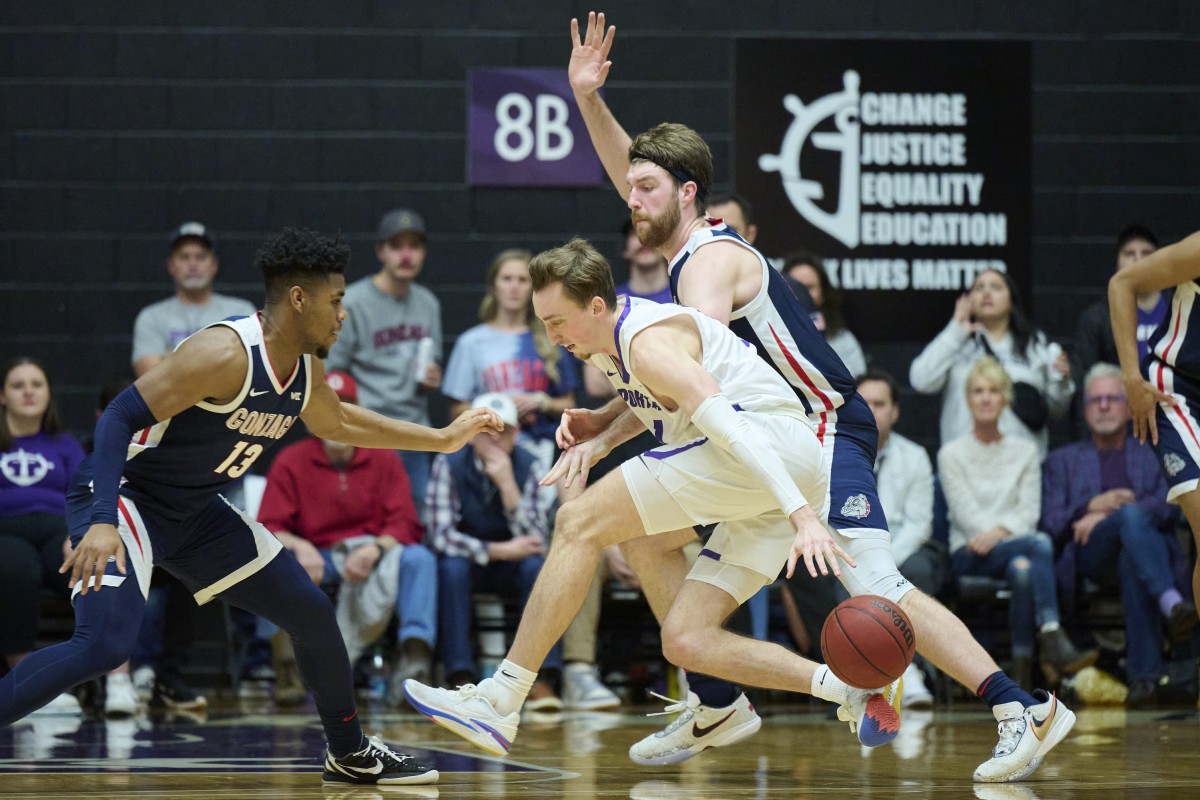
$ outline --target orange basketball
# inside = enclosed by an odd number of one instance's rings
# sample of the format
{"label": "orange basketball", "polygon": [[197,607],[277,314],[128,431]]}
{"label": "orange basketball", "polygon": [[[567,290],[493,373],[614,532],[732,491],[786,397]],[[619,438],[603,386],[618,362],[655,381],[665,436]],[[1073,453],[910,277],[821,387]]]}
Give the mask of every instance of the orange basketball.
{"label": "orange basketball", "polygon": [[909,618],[897,604],[877,595],[859,595],[840,603],[828,616],[823,626],[821,637],[821,648],[828,666],[835,675],[850,686],[863,689],[882,688],[901,676],[913,658],[915,651],[915,633]]}

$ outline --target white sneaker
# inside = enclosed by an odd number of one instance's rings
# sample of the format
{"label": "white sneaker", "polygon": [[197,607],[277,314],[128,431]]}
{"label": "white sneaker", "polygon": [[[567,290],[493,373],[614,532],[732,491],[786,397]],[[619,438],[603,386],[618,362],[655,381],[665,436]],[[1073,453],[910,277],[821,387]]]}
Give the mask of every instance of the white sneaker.
{"label": "white sneaker", "polygon": [[929,708],[933,706],[933,696],[925,683],[922,671],[915,663],[910,663],[904,672],[903,679],[902,707],[906,709]]}
{"label": "white sneaker", "polygon": [[147,664],[139,667],[132,672],[132,680],[136,695],[140,702],[148,704],[152,698],[156,674],[155,669]]}
{"label": "white sneaker", "polygon": [[132,716],[137,713],[138,702],[133,683],[128,673],[116,673],[107,675],[106,684],[105,715],[112,717],[121,717]]}
{"label": "white sneaker", "polygon": [[44,706],[30,713],[29,717],[36,716],[82,716],[82,708],[76,696],[68,692],[64,692],[56,697]]}
{"label": "white sneaker", "polygon": [[1042,703],[1024,709],[1019,702],[1004,703],[993,708],[993,713],[998,722],[999,740],[990,759],[979,766],[973,774],[976,782],[998,783],[1022,780],[1036,770],[1048,752],[1070,732],[1076,720],[1075,715],[1053,695],[1036,689],[1032,695]]}
{"label": "white sneaker", "polygon": [[678,701],[653,693],[657,697],[670,703],[663,712],[656,712],[650,716],[680,712],[679,716],[664,729],[649,736],[634,744],[629,751],[630,758],[636,763],[644,765],[663,765],[680,763],[709,748],[732,745],[748,739],[758,731],[762,722],[745,693],[741,693],[732,705],[720,708],[712,708],[702,705],[699,696],[689,691],[686,699]]}
{"label": "white sneaker", "polygon": [[566,665],[563,674],[563,699],[566,710],[575,711],[594,711],[620,707],[620,698],[605,686],[600,680],[597,667],[593,664],[578,662]]}
{"label": "white sneaker", "polygon": [[848,701],[837,709],[838,719],[849,723],[852,732],[857,733],[860,743],[867,747],[878,747],[891,741],[898,735],[901,725],[901,701],[904,680],[903,676],[886,687],[875,691],[848,688]]}
{"label": "white sneaker", "polygon": [[409,678],[404,683],[404,692],[411,706],[430,720],[494,755],[501,756],[507,754],[515,738],[520,719],[519,713],[515,711],[505,716],[499,714],[488,699],[479,693],[476,684],[465,684],[453,690],[429,687]]}

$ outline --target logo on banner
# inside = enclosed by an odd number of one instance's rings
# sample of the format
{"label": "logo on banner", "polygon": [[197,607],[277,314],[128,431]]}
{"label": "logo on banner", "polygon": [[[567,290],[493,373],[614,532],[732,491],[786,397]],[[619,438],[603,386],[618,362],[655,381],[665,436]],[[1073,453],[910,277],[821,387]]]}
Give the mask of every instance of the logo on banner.
{"label": "logo on banner", "polygon": [[[984,174],[970,171],[967,156],[967,98],[960,93],[861,93],[859,72],[846,70],[841,91],[828,94],[808,104],[794,94],[785,95],[783,105],[794,117],[784,136],[779,152],[758,157],[760,170],[778,173],[791,204],[805,220],[852,249],[861,245],[936,246],[1004,246],[1007,242],[1007,214],[979,212],[983,198]],[[835,186],[805,176],[802,166],[808,147],[834,154],[841,164]],[[837,203],[831,210],[828,200],[836,194]]]}

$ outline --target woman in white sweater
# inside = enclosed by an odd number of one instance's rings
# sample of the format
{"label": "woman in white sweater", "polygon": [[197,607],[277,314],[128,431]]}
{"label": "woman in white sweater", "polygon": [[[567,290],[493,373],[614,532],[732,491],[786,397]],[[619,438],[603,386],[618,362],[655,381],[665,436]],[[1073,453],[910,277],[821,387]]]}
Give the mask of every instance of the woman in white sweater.
{"label": "woman in white sweater", "polygon": [[945,444],[938,453],[938,469],[948,508],[950,527],[950,545],[954,571],[957,576],[981,575],[1006,579],[1012,591],[1009,614],[1013,659],[1012,678],[1025,688],[1031,688],[1033,653],[1036,633],[1043,670],[1053,683],[1061,673],[1072,673],[1095,662],[1097,651],[1077,651],[1059,624],[1052,540],[1036,530],[1041,500],[1040,458],[1036,445],[1027,438],[1003,435],[1000,422],[1012,399],[1012,379],[994,358],[983,357],[970,367],[966,375],[964,397],[972,418],[972,431]]}
{"label": "woman in white sweater", "polygon": [[[1028,413],[1024,422],[1010,404],[1000,419],[1000,432],[1032,439],[1037,444],[1040,457],[1044,458],[1047,447],[1046,417],[1059,418],[1067,412],[1074,391],[1069,362],[1061,347],[1048,341],[1027,319],[1019,307],[1016,288],[1008,274],[986,269],[978,275],[969,293],[958,298],[952,320],[910,365],[910,383],[919,393],[942,393],[941,440],[943,444],[970,431],[973,423],[964,392],[967,372],[980,357],[990,355],[1000,363],[1014,382],[1028,384],[1017,408],[1028,407],[1044,412],[1040,424]],[[1041,409],[1036,409],[1038,396],[1045,402]]]}

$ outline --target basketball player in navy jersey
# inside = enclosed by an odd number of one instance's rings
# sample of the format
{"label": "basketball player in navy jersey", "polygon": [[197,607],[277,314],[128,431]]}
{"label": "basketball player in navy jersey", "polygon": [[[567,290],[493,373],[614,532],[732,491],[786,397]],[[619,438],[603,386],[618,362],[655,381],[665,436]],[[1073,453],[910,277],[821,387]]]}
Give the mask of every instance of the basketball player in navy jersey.
{"label": "basketball player in navy jersey", "polygon": [[[1110,317],[1135,436],[1144,443],[1149,436],[1168,481],[1168,501],[1179,504],[1200,547],[1200,433],[1200,419],[1195,408],[1200,402],[1200,257],[1200,231],[1171,246],[1159,250],[1114,275],[1109,284]],[[1149,353],[1139,365],[1137,333],[1137,294],[1171,289],[1169,314],[1149,340]],[[1194,596],[1200,598],[1200,561],[1193,570],[1192,583]]]}
{"label": "basketball player in navy jersey", "polygon": [[331,603],[264,527],[228,503],[219,493],[226,484],[239,477],[300,418],[316,436],[363,447],[453,452],[481,431],[498,431],[504,426],[491,410],[471,408],[442,430],[389,419],[355,405],[341,403],[325,382],[322,360],[336,340],[345,315],[342,306],[349,249],[339,241],[288,228],[261,248],[255,260],[265,277],[266,303],[257,315],[224,320],[200,330],[113,400],[97,424],[94,453],[81,464],[68,496],[68,519],[74,550],[62,567],[72,588],[77,627],[70,641],[37,651],[0,681],[0,725],[12,724],[66,690],[126,661],[136,639],[154,564],[181,579],[201,605],[216,597],[270,620],[292,636],[301,676],[313,693],[328,741],[323,780],[354,784],[434,783],[439,775],[432,766],[389,749],[378,737],[365,737],[357,717],[350,667]]}
{"label": "basketball player in navy jersey", "polygon": [[[992,754],[973,774],[976,781],[999,782],[1019,780],[1031,773],[1074,724],[1074,713],[1041,689],[1030,695],[1007,676],[950,611],[901,577],[890,549],[890,537],[872,475],[878,437],[873,417],[848,371],[817,331],[782,278],[751,245],[721,222],[704,217],[705,201],[712,179],[712,156],[702,138],[684,126],[663,123],[631,140],[598,94],[613,63],[608,60],[616,28],[605,29],[604,15],[589,14],[587,31],[581,39],[577,20],[571,20],[572,53],[568,75],[595,149],[613,183],[627,202],[640,239],[668,259],[675,301],[698,309],[727,325],[749,343],[792,385],[816,425],[829,473],[828,519],[838,543],[858,563],[839,576],[851,594],[876,593],[899,603],[917,626],[917,649],[925,658],[985,699],[999,723],[1000,740]],[[573,479],[636,427],[628,414],[612,403],[599,411],[565,415],[559,434],[564,446],[575,445],[563,455],[552,476]],[[681,553],[663,547],[692,540],[691,531],[680,531],[674,543],[666,536],[647,537],[621,546],[638,576],[659,576],[646,593],[657,613],[682,582],[685,566]],[[691,755],[711,746],[691,733],[694,726],[674,726],[633,746],[632,758],[649,764],[657,749],[686,747]],[[736,687],[699,676],[689,679],[702,709],[728,705],[741,693]],[[860,715],[844,707],[838,714],[854,727]]]}

